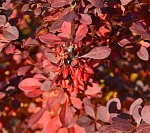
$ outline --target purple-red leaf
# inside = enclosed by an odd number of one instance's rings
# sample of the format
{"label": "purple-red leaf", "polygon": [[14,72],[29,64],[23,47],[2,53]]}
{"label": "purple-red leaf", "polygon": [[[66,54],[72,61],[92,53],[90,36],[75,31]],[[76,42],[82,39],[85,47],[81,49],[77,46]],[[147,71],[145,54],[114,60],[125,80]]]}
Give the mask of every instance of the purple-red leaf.
{"label": "purple-red leaf", "polygon": [[42,83],[40,89],[44,91],[50,91],[48,90],[52,89],[50,85],[51,85],[51,81],[46,81]]}
{"label": "purple-red leaf", "polygon": [[142,45],[140,49],[137,53],[137,56],[141,59],[145,61],[148,61],[149,59],[149,54],[147,49],[143,46]]}
{"label": "purple-red leaf", "polygon": [[95,113],[93,107],[88,105],[84,105],[84,110],[85,108],[86,115],[88,115],[94,119],[95,119]]}
{"label": "purple-red leaf", "polygon": [[97,113],[97,119],[103,121],[101,122],[105,122],[109,123],[110,121],[110,115],[106,107],[104,106],[100,106],[99,108],[98,106]]}
{"label": "purple-red leaf", "polygon": [[3,92],[0,92],[0,100],[6,96],[7,95]]}
{"label": "purple-red leaf", "polygon": [[134,108],[138,105],[141,105],[143,101],[141,98],[139,98],[135,100],[130,106],[130,107],[129,111],[132,116],[133,112]]}
{"label": "purple-red leaf", "polygon": [[122,5],[126,5],[130,3],[132,0],[120,0]]}
{"label": "purple-red leaf", "polygon": [[117,118],[113,118],[112,127],[117,130],[122,131],[132,131],[134,127],[133,126],[133,125],[126,120],[124,119],[119,118],[115,117]]}
{"label": "purple-red leaf", "polygon": [[82,103],[80,99],[75,97],[70,97],[71,101],[71,102],[75,108],[80,109],[82,109]]}
{"label": "purple-red leaf", "polygon": [[98,8],[102,8],[103,6],[103,1],[101,0],[87,0],[92,3],[90,4],[92,4],[96,7]]}
{"label": "purple-red leaf", "polygon": [[140,105],[136,105],[133,110],[132,115],[138,126],[139,125],[140,125],[142,118],[139,111],[140,111],[141,108],[142,110],[142,106]]}
{"label": "purple-red leaf", "polygon": [[85,127],[89,126],[92,122],[92,120],[87,116],[81,116],[76,122],[79,126],[84,127]]}
{"label": "purple-red leaf", "polygon": [[32,127],[42,116],[43,114],[46,110],[47,109],[43,108],[42,109],[31,116],[28,121],[28,127]]}
{"label": "purple-red leaf", "polygon": [[86,14],[79,14],[81,15],[80,22],[81,23],[89,25],[92,24],[92,19],[90,15]]}
{"label": "purple-red leaf", "polygon": [[148,106],[144,106],[141,112],[141,114],[142,118],[145,123],[150,124],[150,105],[146,105]]}
{"label": "purple-red leaf", "polygon": [[87,85],[89,86],[87,86],[87,90],[85,91],[85,95],[94,95],[100,92],[101,90],[100,86],[96,83],[92,83],[92,86]]}
{"label": "purple-red leaf", "polygon": [[39,38],[41,42],[49,44],[50,43],[56,42],[60,42],[62,40],[60,38],[55,35],[48,33],[50,34],[46,34],[39,36]]}
{"label": "purple-red leaf", "polygon": [[78,42],[82,40],[86,35],[88,31],[88,29],[87,25],[83,24],[79,25],[79,26],[76,32],[75,42]]}
{"label": "purple-red leaf", "polygon": [[106,105],[107,110],[111,113],[115,113],[116,111],[121,109],[121,103],[119,99],[117,98],[113,98],[109,100]]}
{"label": "purple-red leaf", "polygon": [[32,91],[36,89],[40,88],[41,84],[37,79],[31,78],[27,78],[23,80],[19,83],[18,87],[20,87],[18,88],[24,91]]}
{"label": "purple-red leaf", "polygon": [[88,53],[80,57],[88,58],[97,59],[103,59],[107,58],[110,54],[111,53],[111,49],[109,47],[103,46],[99,46],[101,47],[96,47],[94,48]]}
{"label": "purple-red leaf", "polygon": [[19,33],[18,29],[14,26],[9,26],[5,28],[3,28],[3,35],[6,39],[10,41],[15,40],[19,38]]}
{"label": "purple-red leaf", "polygon": [[61,110],[59,115],[60,119],[61,122],[63,126],[69,128],[73,126],[74,122],[73,117],[73,113],[70,107],[67,102],[63,105],[63,106]]}
{"label": "purple-red leaf", "polygon": [[6,21],[6,16],[4,15],[0,15],[0,27],[5,25]]}

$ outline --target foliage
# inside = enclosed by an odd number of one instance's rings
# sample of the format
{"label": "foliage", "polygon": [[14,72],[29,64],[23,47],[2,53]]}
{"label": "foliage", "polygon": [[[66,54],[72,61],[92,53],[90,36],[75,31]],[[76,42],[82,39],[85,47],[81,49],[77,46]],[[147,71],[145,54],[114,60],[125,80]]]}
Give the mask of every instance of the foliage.
{"label": "foliage", "polygon": [[[30,132],[38,130],[45,133],[69,133],[96,133],[137,132],[135,133],[149,132],[150,125],[150,105],[143,106],[143,100],[139,98],[132,103],[128,111],[124,109],[129,107],[122,108],[120,100],[117,98],[118,91],[112,96],[104,95],[107,88],[103,83],[107,79],[100,80],[99,74],[103,74],[103,70],[112,67],[109,63],[114,64],[119,62],[123,67],[126,62],[127,66],[133,67],[133,71],[129,79],[127,75],[123,75],[126,79],[136,83],[137,88],[144,88],[144,84],[142,80],[135,80],[139,77],[135,72],[144,68],[146,76],[150,74],[147,68],[150,66],[149,61],[150,33],[150,18],[148,17],[150,9],[148,0],[109,0],[47,0],[7,0],[1,2],[0,29],[0,47],[1,57],[10,57],[12,65],[17,70],[10,75],[8,71],[5,74],[10,76],[6,79],[2,77],[0,83],[1,87],[0,98],[2,100],[6,98],[10,90],[15,90],[20,94],[19,90],[23,91],[24,95],[34,101],[39,100],[38,106],[31,109],[33,105],[30,102],[28,108],[33,113],[30,118],[26,118],[21,123],[21,129],[14,128],[11,132]],[[120,77],[121,73],[119,69],[115,67],[110,73],[110,77],[115,78],[114,74],[116,74],[118,87],[121,83]],[[142,65],[147,67],[133,66],[129,64],[135,60],[142,61]],[[15,79],[16,84],[12,86],[9,84],[12,79]],[[105,73],[102,77],[109,77]],[[150,89],[145,89],[146,93]],[[108,101],[105,107],[106,100]],[[138,56],[141,60],[137,59]],[[22,97],[19,96],[21,101]]]}

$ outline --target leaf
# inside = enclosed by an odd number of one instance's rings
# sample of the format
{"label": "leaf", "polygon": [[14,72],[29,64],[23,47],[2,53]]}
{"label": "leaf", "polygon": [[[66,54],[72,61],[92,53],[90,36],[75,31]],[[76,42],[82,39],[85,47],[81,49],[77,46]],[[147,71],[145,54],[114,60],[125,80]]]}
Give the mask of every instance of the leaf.
{"label": "leaf", "polygon": [[10,41],[15,40],[19,38],[19,33],[18,29],[14,26],[9,26],[5,28],[3,28],[3,33],[2,33],[5,38]]}
{"label": "leaf", "polygon": [[89,126],[92,122],[92,120],[87,116],[83,116],[79,117],[79,119],[75,122],[81,127],[85,127]]}
{"label": "leaf", "polygon": [[60,38],[55,35],[54,35],[50,33],[49,33],[47,34],[46,34],[39,36],[40,41],[44,43],[49,44],[56,42],[60,42],[62,40]]}
{"label": "leaf", "polygon": [[32,66],[27,65],[29,66],[24,66],[19,68],[17,72],[17,75],[20,76],[25,74],[31,67]]}
{"label": "leaf", "polygon": [[67,102],[63,105],[63,106],[61,110],[59,115],[60,119],[61,122],[63,126],[68,128],[72,127],[74,123],[73,118],[73,113],[70,107]]}
{"label": "leaf", "polygon": [[3,92],[0,92],[0,100],[6,96],[7,95]]}
{"label": "leaf", "polygon": [[41,6],[38,6],[34,11],[35,16],[39,16],[42,12],[42,10]]}
{"label": "leaf", "polygon": [[56,96],[51,96],[48,100],[46,104],[46,105],[49,110],[54,109],[55,106],[58,105],[58,100]]}
{"label": "leaf", "polygon": [[62,104],[64,104],[66,100],[66,96],[64,90],[62,88],[59,92],[58,97],[59,98],[57,98],[59,103]]}
{"label": "leaf", "polygon": [[97,59],[103,59],[107,58],[110,54],[111,53],[111,49],[109,47],[103,46],[99,46],[101,47],[96,47],[94,48],[88,53],[80,57],[88,58]]}
{"label": "leaf", "polygon": [[27,78],[23,80],[19,83],[18,88],[24,91],[32,91],[36,89],[40,88],[41,84],[37,79],[31,78]]}
{"label": "leaf", "polygon": [[6,21],[6,16],[4,15],[0,15],[0,27],[5,25],[5,24],[7,20]]}
{"label": "leaf", "polygon": [[149,55],[148,51],[145,47],[141,46],[140,50],[137,52],[137,56],[141,59],[145,61],[148,61],[149,59]]}
{"label": "leaf", "polygon": [[82,23],[88,25],[92,24],[92,19],[90,15],[86,14],[82,14],[80,13],[81,18],[80,19],[80,23]]}
{"label": "leaf", "polygon": [[44,52],[45,57],[53,63],[56,64],[60,61],[60,58],[56,57],[55,54],[55,53],[48,52]]}
{"label": "leaf", "polygon": [[150,105],[146,105],[148,106],[144,106],[141,112],[141,114],[142,118],[145,123],[150,124]]}
{"label": "leaf", "polygon": [[137,22],[135,23],[133,23],[131,27],[130,28],[130,29],[132,32],[138,34],[136,35],[141,35],[142,38],[146,40],[150,40],[150,34],[148,34],[146,30],[145,30],[141,24],[142,23]]}
{"label": "leaf", "polygon": [[82,109],[82,103],[80,99],[75,97],[70,97],[71,101],[71,102],[75,108],[80,109]]}
{"label": "leaf", "polygon": [[56,1],[58,0],[51,0],[51,7],[56,8],[62,7],[68,4],[69,4],[67,0],[62,0]]}
{"label": "leaf", "polygon": [[37,46],[41,44],[37,41],[38,40],[33,39],[30,37],[24,42],[23,46],[24,44],[25,48],[27,46]]}
{"label": "leaf", "polygon": [[138,126],[139,125],[140,125],[142,118],[139,111],[140,111],[141,108],[142,110],[142,106],[140,105],[136,105],[133,110],[132,115]]}
{"label": "leaf", "polygon": [[86,35],[88,31],[88,29],[87,25],[83,24],[82,24],[80,25],[79,25],[78,29],[77,29],[75,38],[75,42],[78,42],[82,40]]}
{"label": "leaf", "polygon": [[98,8],[102,8],[103,6],[103,1],[101,0],[87,0],[96,7]]}
{"label": "leaf", "polygon": [[112,127],[117,130],[122,131],[132,131],[134,129],[133,125],[126,120],[124,119],[119,118],[115,117],[117,118],[113,118]]}
{"label": "leaf", "polygon": [[46,110],[47,109],[43,108],[37,112],[30,117],[28,121],[28,127],[32,127],[42,116],[43,114]]}
{"label": "leaf", "polygon": [[104,126],[100,126],[102,127],[98,129],[99,132],[97,133],[116,133],[117,129],[116,131],[111,125],[102,125]]}
{"label": "leaf", "polygon": [[138,105],[141,105],[143,102],[144,101],[140,98],[136,99],[130,106],[129,111],[132,116],[134,108]]}
{"label": "leaf", "polygon": [[121,103],[119,99],[117,98],[113,98],[111,99],[107,102],[106,107],[110,114],[111,113],[115,113],[116,111],[121,109]]}
{"label": "leaf", "polygon": [[87,86],[87,90],[85,91],[85,95],[94,95],[101,92],[101,90],[100,86],[96,83],[92,83],[92,86],[87,85],[89,86]]}
{"label": "leaf", "polygon": [[43,91],[38,89],[35,90],[27,92],[25,92],[25,95],[28,97],[33,98],[40,97],[38,96],[42,95]]}
{"label": "leaf", "polygon": [[50,85],[51,85],[51,81],[46,81],[42,83],[40,89],[44,91],[50,91],[48,90],[52,89]]}
{"label": "leaf", "polygon": [[84,110],[85,108],[86,115],[88,115],[94,119],[95,119],[95,113],[93,107],[88,105],[84,105]]}
{"label": "leaf", "polygon": [[125,46],[131,43],[128,39],[125,38],[121,40],[117,43],[122,47],[126,47]]}
{"label": "leaf", "polygon": [[71,22],[65,21],[64,20],[63,24],[62,24],[60,29],[62,33],[59,34],[59,36],[64,37],[69,39],[71,36]]}
{"label": "leaf", "polygon": [[68,129],[66,128],[60,128],[57,133],[68,133]]}
{"label": "leaf", "polygon": [[132,0],[120,0],[122,5],[126,5],[130,3]]}
{"label": "leaf", "polygon": [[136,133],[149,133],[150,129],[150,125],[148,125],[144,123],[145,124],[142,124],[137,128]]}
{"label": "leaf", "polygon": [[97,118],[96,116],[97,119],[103,121],[101,122],[105,122],[109,123],[110,121],[110,115],[106,107],[104,106],[100,106],[99,108],[98,106],[97,113]]}
{"label": "leaf", "polygon": [[29,6],[31,5],[27,4],[24,4],[22,7],[22,11],[24,12],[29,10]]}

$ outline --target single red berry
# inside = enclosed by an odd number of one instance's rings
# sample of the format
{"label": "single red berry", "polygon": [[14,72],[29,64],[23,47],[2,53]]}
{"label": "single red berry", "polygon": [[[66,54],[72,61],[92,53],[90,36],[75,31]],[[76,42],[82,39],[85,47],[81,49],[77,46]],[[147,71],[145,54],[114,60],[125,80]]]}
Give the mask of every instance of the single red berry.
{"label": "single red berry", "polygon": [[66,79],[67,78],[69,73],[69,69],[66,67],[63,72],[63,78]]}

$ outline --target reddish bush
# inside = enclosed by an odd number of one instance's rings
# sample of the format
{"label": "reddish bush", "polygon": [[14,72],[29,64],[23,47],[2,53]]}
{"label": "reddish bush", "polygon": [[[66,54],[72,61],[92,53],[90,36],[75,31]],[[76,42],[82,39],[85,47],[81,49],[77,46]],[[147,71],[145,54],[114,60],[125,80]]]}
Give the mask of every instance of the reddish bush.
{"label": "reddish bush", "polygon": [[[0,38],[0,50],[3,56],[10,56],[12,65],[17,71],[11,74],[8,79],[2,78],[2,88],[8,88],[5,90],[1,89],[0,96],[1,100],[7,96],[8,90],[17,90],[17,86],[28,97],[33,99],[40,98],[40,103],[39,108],[33,107],[37,110],[31,111],[33,113],[29,119],[25,118],[20,128],[16,128],[11,131],[15,133],[20,132],[32,132],[38,130],[45,133],[81,133],[104,133],[127,132],[145,133],[149,131],[150,117],[149,119],[150,109],[149,105],[143,106],[143,100],[139,98],[131,104],[128,113],[125,109],[129,107],[121,107],[121,103],[117,96],[118,92],[114,93],[114,89],[112,96],[105,96],[104,94],[108,87],[104,87],[103,80],[99,82],[100,78],[97,73],[101,73],[103,77],[107,77],[107,74],[103,75],[103,70],[107,67],[111,68],[113,64],[118,61],[122,65],[132,66],[132,61],[137,60],[147,65],[144,73],[145,77],[150,76],[148,68],[150,66],[149,61],[150,33],[149,4],[149,0],[109,0],[47,0],[15,0],[1,1],[0,29],[1,27]],[[137,77],[138,66],[133,65],[134,69],[129,79],[127,75],[121,76],[127,81],[134,82]],[[117,81],[118,87],[122,82],[118,75],[122,70],[118,68],[114,65],[114,69],[109,73],[110,77],[118,76]],[[9,81],[15,77],[19,77],[19,82],[12,86],[7,85]],[[136,85],[145,88],[142,83]],[[105,108],[104,104],[108,101]],[[136,57],[140,57],[140,61]],[[123,64],[120,60],[124,60]],[[122,112],[121,109],[125,110]]]}

